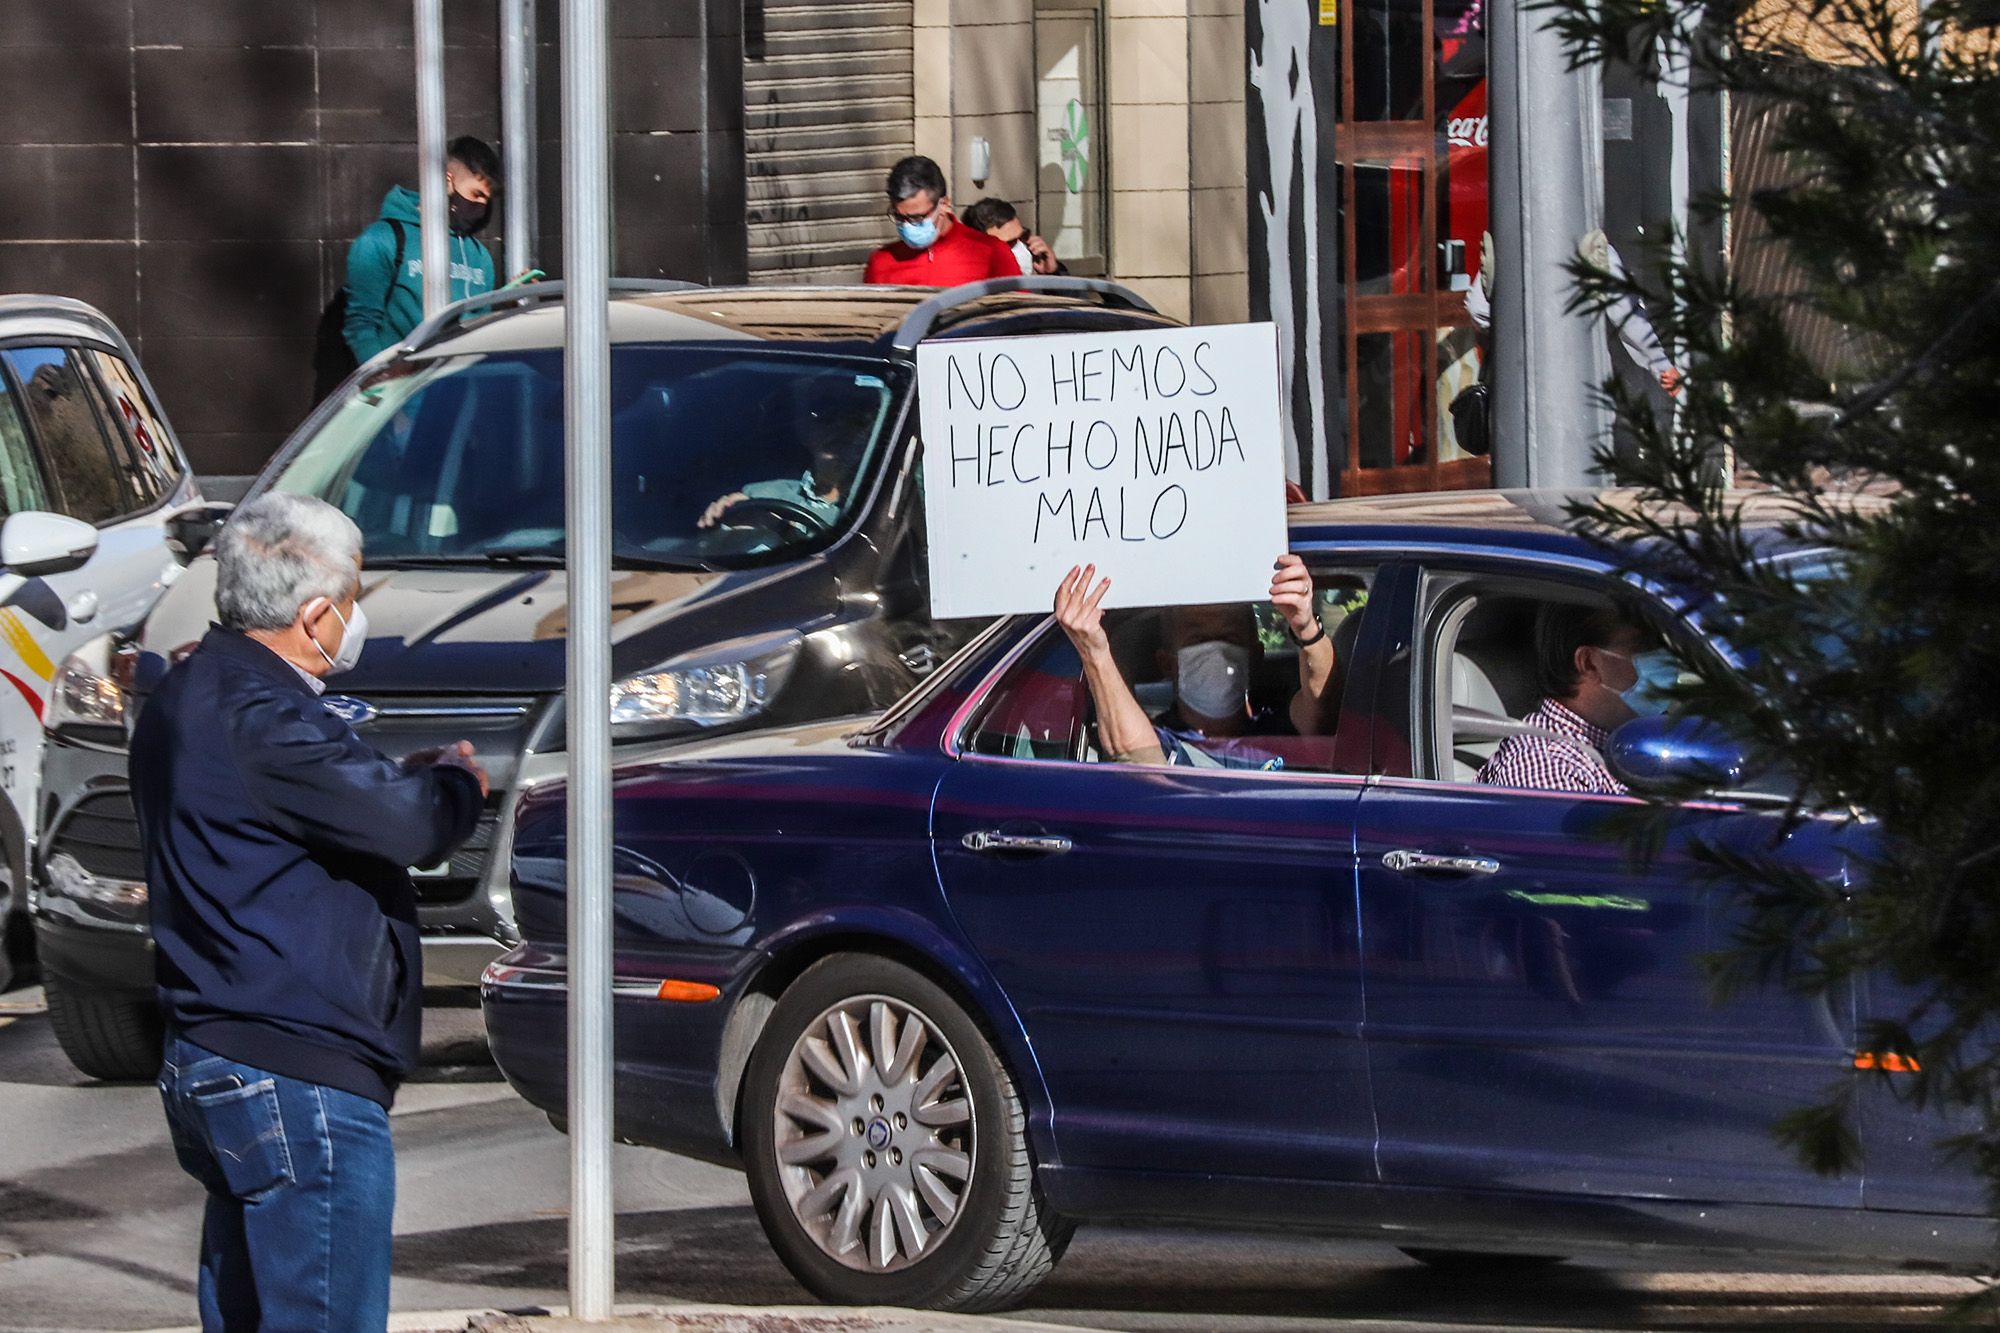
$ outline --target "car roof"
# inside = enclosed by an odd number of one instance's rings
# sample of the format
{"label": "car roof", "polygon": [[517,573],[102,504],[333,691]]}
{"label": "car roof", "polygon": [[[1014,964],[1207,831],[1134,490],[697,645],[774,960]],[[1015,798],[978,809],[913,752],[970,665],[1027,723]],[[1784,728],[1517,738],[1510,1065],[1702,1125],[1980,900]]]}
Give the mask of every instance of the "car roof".
{"label": "car roof", "polygon": [[98,309],[84,302],[61,296],[38,294],[0,294],[0,340],[27,337],[75,339],[109,345],[131,359],[129,346],[117,326]]}
{"label": "car roof", "polygon": [[[1603,560],[1604,549],[1580,533],[1569,511],[1574,503],[1596,499],[1617,510],[1637,513],[1647,508],[1660,517],[1672,517],[1663,506],[1647,503],[1638,489],[1584,489],[1528,488],[1361,497],[1293,505],[1286,512],[1295,545],[1310,547],[1317,544],[1415,546],[1476,545]],[[1797,504],[1779,492],[1748,490],[1725,490],[1721,503],[1741,511],[1745,528],[1780,543],[1779,527],[1802,516]],[[1834,492],[1822,497],[1833,507],[1856,513],[1884,513],[1891,499],[1880,492]]]}
{"label": "car roof", "polygon": [[[737,286],[650,292],[614,292],[608,309],[612,343],[759,341],[792,344],[802,349],[885,354],[909,317],[943,289],[905,286],[767,287]],[[1095,300],[1047,292],[1013,291],[977,297],[944,310],[930,327],[930,336],[966,336],[981,332],[1004,333],[1023,317],[1074,312],[1082,327],[1103,327],[1107,318],[1125,326],[1174,323],[1164,317],[1127,310],[1112,311]],[[470,321],[411,354],[418,358],[556,349],[564,342],[564,309],[559,300],[520,309],[502,309]]]}

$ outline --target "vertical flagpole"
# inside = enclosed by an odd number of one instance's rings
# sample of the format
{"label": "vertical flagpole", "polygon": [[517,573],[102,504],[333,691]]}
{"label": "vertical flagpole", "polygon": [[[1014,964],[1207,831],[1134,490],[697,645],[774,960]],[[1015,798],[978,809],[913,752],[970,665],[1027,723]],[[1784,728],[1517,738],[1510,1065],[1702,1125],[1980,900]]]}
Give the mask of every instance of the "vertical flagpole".
{"label": "vertical flagpole", "polygon": [[418,126],[420,214],[420,255],[423,266],[423,301],[425,316],[434,314],[449,302],[448,216],[446,203],[442,0],[416,0],[414,44]]}
{"label": "vertical flagpole", "polygon": [[613,1314],[614,1238],[611,1163],[612,1008],[611,1003],[610,608],[608,103],[606,69],[606,0],[562,0],[562,101],[566,334],[564,364],[568,605],[567,727],[570,768],[568,791],[569,1128],[571,1144],[570,1293],[573,1318],[604,1321]]}

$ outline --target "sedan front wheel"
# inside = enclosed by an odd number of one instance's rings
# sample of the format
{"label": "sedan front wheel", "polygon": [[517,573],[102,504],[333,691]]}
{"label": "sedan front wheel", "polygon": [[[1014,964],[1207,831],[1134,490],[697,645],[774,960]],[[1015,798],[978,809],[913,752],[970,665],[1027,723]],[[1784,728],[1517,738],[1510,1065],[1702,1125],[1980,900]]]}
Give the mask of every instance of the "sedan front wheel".
{"label": "sedan front wheel", "polygon": [[802,1284],[829,1302],[962,1310],[993,1309],[1019,1300],[1052,1269],[1068,1240],[1071,1228],[1051,1214],[1036,1188],[1020,1099],[1003,1065],[977,1025],[945,991],[909,968],[873,956],[845,955],[824,960],[807,971],[780,997],[745,1074],[742,1145],[753,1199],[775,1250]]}

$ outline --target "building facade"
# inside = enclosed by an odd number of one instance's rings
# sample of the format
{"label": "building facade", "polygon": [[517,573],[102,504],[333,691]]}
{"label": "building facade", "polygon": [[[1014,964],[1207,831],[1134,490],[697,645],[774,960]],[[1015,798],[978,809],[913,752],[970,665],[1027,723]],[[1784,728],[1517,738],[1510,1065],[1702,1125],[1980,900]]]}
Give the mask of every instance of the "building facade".
{"label": "building facade", "polygon": [[[988,195],[1008,199],[1075,273],[1116,277],[1177,317],[1203,322],[1272,319],[1278,326],[1295,479],[1312,495],[1491,484],[1491,463],[1459,446],[1450,403],[1479,379],[1488,341],[1475,318],[1488,197],[1486,75],[1483,0],[612,0],[614,265],[620,273],[713,282],[853,282],[869,251],[889,237],[881,182],[890,163],[913,150],[938,159],[961,206]],[[68,292],[103,306],[134,338],[201,472],[253,472],[309,408],[317,312],[340,288],[347,245],[394,183],[414,184],[414,82],[409,1],[75,0],[61,6],[0,1],[0,289]],[[1720,116],[1692,115],[1651,88],[1605,90],[1606,228],[1630,261],[1657,219],[1686,215],[1688,194],[1720,178]],[[499,138],[498,6],[490,0],[445,0],[448,132]],[[538,4],[539,253],[498,259],[504,276],[526,263],[561,273],[557,3]]]}

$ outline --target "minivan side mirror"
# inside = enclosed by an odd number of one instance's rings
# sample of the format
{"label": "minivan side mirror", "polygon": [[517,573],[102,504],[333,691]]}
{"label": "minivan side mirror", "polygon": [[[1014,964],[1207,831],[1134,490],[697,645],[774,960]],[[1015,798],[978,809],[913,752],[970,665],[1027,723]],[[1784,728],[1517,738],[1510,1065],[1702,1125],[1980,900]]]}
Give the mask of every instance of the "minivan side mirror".
{"label": "minivan side mirror", "polygon": [[1639,717],[1617,728],[1607,746],[1607,762],[1614,775],[1634,792],[1670,794],[1696,788],[1727,790],[1742,785],[1748,762],[1743,748],[1715,724],[1696,718]]}
{"label": "minivan side mirror", "polygon": [[169,512],[164,521],[167,545],[183,565],[189,563],[206,550],[232,510],[234,505],[222,501],[197,500]]}
{"label": "minivan side mirror", "polygon": [[0,527],[0,562],[9,573],[29,577],[67,572],[81,567],[90,560],[98,545],[98,532],[92,525],[70,517],[45,511],[23,511],[9,515]]}

